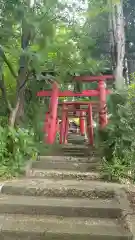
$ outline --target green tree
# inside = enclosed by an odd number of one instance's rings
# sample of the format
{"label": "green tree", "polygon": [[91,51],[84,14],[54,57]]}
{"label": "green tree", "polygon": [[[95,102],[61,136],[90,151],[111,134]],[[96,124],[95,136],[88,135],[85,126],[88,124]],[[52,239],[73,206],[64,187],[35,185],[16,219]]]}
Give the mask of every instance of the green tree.
{"label": "green tree", "polygon": [[[31,5],[30,1],[20,0],[16,1],[1,1],[0,6],[2,10],[2,16],[0,20],[2,28],[0,35],[1,42],[0,51],[0,59],[1,63],[0,76],[0,87],[2,92],[2,96],[9,116],[9,123],[12,127],[24,114],[24,105],[26,96],[30,91],[36,94],[34,89],[49,88],[49,78],[53,76],[43,76],[42,72],[56,72],[52,79],[57,79],[60,83],[64,85],[66,80],[68,82],[72,81],[72,75],[76,74],[91,74],[100,73],[104,66],[104,62],[102,58],[94,57],[94,50],[97,42],[93,38],[92,31],[89,23],[88,25],[86,19],[87,6],[81,1],[71,1],[45,0],[36,1]],[[93,15],[99,16],[100,12],[98,13],[93,1],[91,2]],[[94,24],[94,18],[90,13],[89,20]],[[92,25],[92,29],[96,26]],[[101,4],[98,4],[99,9]]]}

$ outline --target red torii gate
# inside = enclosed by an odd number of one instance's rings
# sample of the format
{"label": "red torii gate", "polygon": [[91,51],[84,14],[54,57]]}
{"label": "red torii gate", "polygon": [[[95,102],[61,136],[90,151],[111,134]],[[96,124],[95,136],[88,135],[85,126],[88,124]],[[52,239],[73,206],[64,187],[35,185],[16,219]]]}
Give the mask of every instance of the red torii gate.
{"label": "red torii gate", "polygon": [[[93,124],[92,109],[92,105],[97,104],[99,103],[97,102],[62,102],[64,103],[59,103],[59,105],[62,105],[62,122],[60,130],[60,144],[65,143],[65,144],[67,143],[68,127],[69,123],[68,122],[68,116],[74,116],[73,115],[73,114],[76,110],[76,114],[80,116],[80,131],[82,135],[84,134],[85,130],[85,118],[88,118],[87,123],[87,129],[89,141],[90,145],[93,145]],[[76,105],[80,105],[78,106],[84,105],[88,107],[86,108],[80,109],[76,109]],[[71,104],[72,106],[72,108],[68,108]],[[88,116],[86,115],[87,113],[88,115]],[[72,111],[72,115],[71,114]]]}
{"label": "red torii gate", "polygon": [[85,90],[80,93],[75,93],[72,91],[62,91],[64,92],[59,91],[58,83],[56,82],[55,81],[52,85],[52,90],[50,91],[41,91],[37,93],[37,96],[42,97],[49,96],[51,97],[50,102],[49,111],[46,115],[46,118],[48,123],[47,142],[47,143],[52,144],[55,140],[56,133],[57,129],[57,116],[58,102],[58,98],[61,97],[75,97],[73,96],[79,97],[84,96],[82,97],[91,96],[99,96],[99,110],[100,108],[99,117],[99,123],[101,128],[103,128],[107,123],[107,112],[105,111],[106,101],[106,95],[111,93],[111,91],[105,89],[105,80],[114,79],[113,75],[105,75],[103,76],[78,76],[74,77],[75,82],[76,81],[89,82],[98,81],[98,89],[96,90]]}
{"label": "red torii gate", "polygon": [[[97,90],[84,90],[80,93],[76,93],[72,91],[69,90],[63,91],[58,90],[58,93],[59,97],[82,97],[86,96],[84,97],[95,96],[99,96],[99,91]],[[51,97],[52,95],[52,90],[49,90],[47,91],[44,90],[39,92],[38,91],[37,96],[42,97]],[[105,93],[108,94],[110,94],[110,90],[106,90],[105,88]]]}

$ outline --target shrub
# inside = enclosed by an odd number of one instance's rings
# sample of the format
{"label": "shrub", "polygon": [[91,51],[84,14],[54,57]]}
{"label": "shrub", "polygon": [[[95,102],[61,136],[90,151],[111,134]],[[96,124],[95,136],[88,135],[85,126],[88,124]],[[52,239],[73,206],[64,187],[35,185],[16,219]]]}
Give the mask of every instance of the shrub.
{"label": "shrub", "polygon": [[34,159],[36,157],[37,151],[35,147],[34,139],[34,135],[32,131],[26,131],[28,130],[18,128],[16,129],[8,127],[0,127],[0,177],[6,177],[4,178],[10,177],[14,177],[22,173],[22,170],[26,163],[30,158]]}
{"label": "shrub", "polygon": [[122,178],[129,178],[134,181],[135,177],[134,173],[135,159],[135,120],[134,122],[135,116],[135,103],[132,98],[135,98],[135,94],[131,94],[131,89],[127,89],[129,90],[123,93],[114,93],[110,98],[110,111],[111,115],[108,126],[104,129],[99,131],[97,145],[100,145],[103,158],[103,174],[109,179],[118,180]]}

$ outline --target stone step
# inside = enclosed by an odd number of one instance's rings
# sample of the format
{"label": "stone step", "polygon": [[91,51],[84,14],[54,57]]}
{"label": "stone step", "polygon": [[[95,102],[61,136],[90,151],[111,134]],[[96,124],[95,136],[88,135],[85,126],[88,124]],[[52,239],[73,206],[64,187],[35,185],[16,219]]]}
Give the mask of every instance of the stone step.
{"label": "stone step", "polygon": [[102,177],[101,177],[99,172],[83,172],[75,171],[59,170],[50,170],[38,169],[34,169],[34,168],[27,171],[27,177],[45,178],[48,179],[53,178],[57,180],[57,179],[72,180],[70,179],[83,180],[102,180]]}
{"label": "stone step", "polygon": [[71,149],[81,149],[79,148],[84,149],[92,149],[93,148],[94,150],[94,147],[89,147],[89,145],[87,144],[80,144],[72,143],[68,143],[66,144],[62,144],[61,147],[65,149],[66,148],[70,148],[71,146]]}
{"label": "stone step", "polygon": [[81,163],[91,163],[100,162],[101,158],[99,157],[92,156],[88,157],[74,157],[70,156],[72,157],[60,156],[39,156],[37,160],[40,161],[38,160],[44,161],[59,162],[66,162]]}
{"label": "stone step", "polygon": [[[102,158],[98,155],[100,154],[95,154],[91,152],[87,153],[88,152],[83,153],[85,152],[77,152],[63,151],[57,151],[54,155],[51,153],[52,156],[54,156],[54,159],[56,155],[59,155],[61,157],[66,157],[81,158],[89,158],[93,157],[98,158]],[[50,153],[47,155],[45,156],[48,156],[50,155]]]}
{"label": "stone step", "polygon": [[72,148],[70,149],[66,148],[61,150],[63,152],[68,152],[68,151],[73,153],[77,152],[75,153],[80,153],[81,152],[85,153],[89,151],[88,149],[82,149],[84,148],[76,149]]}
{"label": "stone step", "polygon": [[97,157],[95,156],[99,157],[100,156],[91,153],[87,153],[79,152],[78,153],[76,152],[72,153],[68,151],[66,152],[67,151],[63,152],[59,152],[61,153],[59,155],[67,157],[89,157],[93,156]]}
{"label": "stone step", "polygon": [[[65,144],[60,146],[62,147],[60,148],[64,149],[68,148],[69,150],[69,148],[74,149],[81,149],[79,148],[84,149],[89,149],[89,146],[87,145],[83,145],[85,144],[81,145],[83,144]],[[94,147],[90,147],[90,149],[94,149]]]}
{"label": "stone step", "polygon": [[76,151],[72,150],[62,150],[61,152],[65,154],[66,153],[75,154],[73,155],[77,154],[75,155],[80,155],[84,154],[85,156],[89,155],[89,152],[85,150],[81,150],[81,149],[77,151],[75,150]]}
{"label": "stone step", "polygon": [[77,144],[78,143],[79,144],[83,142],[84,145],[85,141],[85,138],[84,137],[80,138],[76,139],[78,138],[68,137],[68,143],[71,142],[72,144],[72,142]]}
{"label": "stone step", "polygon": [[84,137],[82,138],[77,139],[72,137],[68,137],[68,143],[78,144],[83,143],[84,145],[85,141],[85,138]]}
{"label": "stone step", "polygon": [[75,152],[80,152],[80,151],[84,152],[88,152],[90,150],[86,148],[85,149],[83,148],[62,148],[62,151],[66,151]]}
{"label": "stone step", "polygon": [[88,147],[86,144],[86,146],[82,144],[78,145],[70,144],[72,145],[64,145],[60,148],[63,150],[76,151],[87,151],[97,153],[97,150],[96,149],[92,147]]}
{"label": "stone step", "polygon": [[96,155],[93,153],[91,154],[91,152],[87,150],[83,150],[83,149],[78,150],[70,149],[72,150],[68,149],[63,149],[60,151],[63,155],[63,152],[65,154],[66,153],[75,154],[79,155],[80,153],[80,155],[85,154],[86,157],[89,153],[89,155]]}
{"label": "stone step", "polygon": [[92,163],[82,163],[66,162],[60,162],[58,161],[56,162],[40,160],[41,161],[38,161],[32,162],[32,167],[38,169],[43,169],[50,170],[48,169],[59,170],[71,170],[75,171],[86,172],[94,170],[98,170],[101,167],[98,162]]}
{"label": "stone step", "polygon": [[60,155],[64,154],[65,155],[71,155],[69,156],[73,155],[76,156],[74,155],[79,156],[99,156],[99,153],[92,147],[84,146],[83,144],[81,145],[66,145],[62,146],[60,153]]}
{"label": "stone step", "polygon": [[84,140],[79,141],[81,140],[70,140],[69,138],[68,143],[69,144],[73,144],[74,146],[74,144],[78,145],[82,145],[85,146],[86,145],[86,141]]}
{"label": "stone step", "polygon": [[74,153],[67,151],[68,152],[64,151],[66,152],[61,152],[60,155],[63,156],[63,155],[66,156],[79,157],[86,157],[90,156],[90,154],[81,152],[77,152],[79,153],[75,152]]}
{"label": "stone step", "polygon": [[68,142],[70,144],[83,145],[85,145],[85,140],[84,139],[80,141],[81,140],[77,140],[69,139]]}
{"label": "stone step", "polygon": [[75,154],[79,155],[80,153],[80,155],[84,154],[86,157],[89,153],[87,149],[87,151],[85,150],[80,150],[82,149],[75,151],[77,150],[71,150],[65,149],[67,150],[63,150],[60,152],[65,154],[66,153]]}
{"label": "stone step", "polygon": [[121,210],[118,202],[114,199],[97,199],[91,200],[87,199],[61,198],[49,198],[41,197],[23,196],[1,195],[0,200],[0,214],[26,214],[31,215],[35,214],[40,215],[53,215],[67,217],[92,217],[97,218],[95,217],[106,218],[120,218],[121,216]]}
{"label": "stone step", "polygon": [[8,182],[5,182],[3,186],[1,186],[1,191],[3,194],[20,195],[38,196],[59,197],[77,197],[85,198],[83,197],[92,198],[101,198],[103,199],[110,198],[114,197],[116,188],[117,189],[121,189],[122,185],[115,183],[108,183],[97,181],[89,181],[81,180],[83,181],[71,180],[66,180],[60,181],[62,180],[48,179],[30,179],[27,178],[23,179],[17,180],[12,180]]}
{"label": "stone step", "polygon": [[77,142],[78,143],[83,142],[84,144],[85,138],[84,136],[75,137],[77,136],[68,136],[68,143],[69,141],[73,142]]}
{"label": "stone step", "polygon": [[75,155],[80,156],[78,155],[84,156],[82,155],[86,156],[90,155],[88,151],[82,151],[84,150],[75,151],[65,150],[60,152],[64,154],[62,155],[69,154],[69,152],[71,156],[72,154]]}
{"label": "stone step", "polygon": [[81,141],[86,137],[83,136],[70,133],[68,135],[68,139]]}
{"label": "stone step", "polygon": [[39,216],[15,215],[7,215],[3,216],[0,216],[0,222],[1,228],[0,235],[0,239],[9,240],[27,240],[25,239],[32,240],[72,240],[112,240],[132,240],[132,235],[119,224],[117,220],[104,219],[91,219],[83,218],[85,219],[73,218],[61,218],[53,216],[53,217],[44,216],[44,217]]}

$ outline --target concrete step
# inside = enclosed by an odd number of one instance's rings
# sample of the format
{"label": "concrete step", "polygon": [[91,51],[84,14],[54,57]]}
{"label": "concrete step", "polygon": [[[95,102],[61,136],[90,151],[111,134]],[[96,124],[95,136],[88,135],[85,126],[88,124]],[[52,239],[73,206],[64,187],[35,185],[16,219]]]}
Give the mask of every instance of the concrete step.
{"label": "concrete step", "polygon": [[62,155],[70,154],[71,156],[73,155],[80,156],[84,156],[82,155],[87,156],[89,156],[90,155],[88,151],[82,151],[84,150],[75,151],[65,150],[60,152],[64,154]]}
{"label": "concrete step", "polygon": [[79,153],[75,152],[74,153],[67,151],[68,152],[64,151],[66,152],[61,152],[60,155],[63,156],[63,155],[66,156],[79,157],[86,157],[90,156],[90,154],[81,152],[77,152]]}
{"label": "concrete step", "polygon": [[82,141],[86,138],[85,137],[80,135],[75,135],[77,134],[73,135],[69,134],[68,136],[68,140],[78,141]]}
{"label": "concrete step", "polygon": [[73,150],[65,149],[60,152],[64,153],[77,154],[77,155],[81,154],[79,155],[83,154],[87,155],[86,154],[88,155],[89,151],[88,153],[88,150],[80,150],[82,149],[78,150],[75,150],[71,149]]}
{"label": "concrete step", "polygon": [[86,145],[79,144],[81,145],[77,144],[64,144],[66,145],[62,145],[61,148],[64,149],[68,149],[79,150],[77,149],[81,150],[79,149],[87,150],[90,148]]}
{"label": "concrete step", "polygon": [[86,148],[85,149],[83,148],[62,148],[62,151],[66,151],[75,152],[88,152],[90,150]]}
{"label": "concrete step", "polygon": [[86,156],[86,157],[89,156],[99,156],[99,154],[95,148],[94,147],[90,147],[89,145],[89,148],[86,144],[86,146],[82,144],[80,145],[73,145],[68,144],[61,147],[60,155],[64,154],[62,155],[73,156],[71,155],[76,156],[83,156],[81,157]]}
{"label": "concrete step", "polygon": [[85,140],[84,139],[82,140],[77,140],[69,139],[68,142],[70,144],[85,145]]}
{"label": "concrete step", "polygon": [[99,172],[83,172],[75,171],[59,170],[50,170],[38,169],[34,169],[34,168],[27,171],[27,177],[42,178],[50,179],[51,178],[58,180],[58,179],[71,180],[71,179],[76,180],[102,180],[102,177],[101,177]]}
{"label": "concrete step", "polygon": [[71,149],[69,148],[78,150],[81,149],[86,150],[90,149],[88,145],[84,144],[73,144],[69,143],[71,144],[67,143],[69,144],[61,145],[62,147],[62,149],[67,149],[65,148]]}
{"label": "concrete step", "polygon": [[[77,147],[71,147],[73,148],[69,147],[64,147],[66,148],[62,148],[61,151],[64,152],[68,152],[68,151],[72,153],[76,153],[74,152],[79,153],[81,152],[86,153],[93,153],[91,154],[96,155],[100,154],[96,151],[88,148],[84,148],[80,147],[81,148]],[[81,144],[80,146],[82,146]]]}
{"label": "concrete step", "polygon": [[90,153],[80,153],[82,152],[78,153],[74,152],[76,153],[67,152],[69,151],[65,152],[60,152],[59,155],[61,156],[68,157],[83,158],[90,158],[92,157],[99,158],[99,157],[102,158],[98,155],[97,155]]}
{"label": "concrete step", "polygon": [[53,215],[67,217],[88,217],[113,218],[117,218],[121,217],[121,210],[118,202],[114,199],[97,199],[91,200],[87,199],[61,198],[49,198],[41,197],[23,196],[1,195],[0,198],[0,214],[26,214],[31,215],[35,214],[40,215]]}
{"label": "concrete step", "polygon": [[5,216],[1,216],[0,219],[1,228],[0,235],[0,239],[7,240],[27,240],[25,239],[32,240],[72,240],[112,240],[131,240],[133,235],[127,231],[119,224],[117,220],[103,219],[96,220],[92,219],[65,218],[51,217],[32,216],[22,215],[7,215]]}
{"label": "concrete step", "polygon": [[87,157],[74,157],[70,156],[72,157],[60,156],[39,156],[37,160],[38,162],[39,160],[44,161],[59,162],[66,162],[81,163],[92,163],[99,162],[102,160],[100,159],[102,158],[93,156]]}
{"label": "concrete step", "polygon": [[68,144],[69,142],[74,143],[79,143],[77,144],[83,143],[84,145],[85,141],[85,138],[84,137],[82,138],[78,138],[68,137]]}
{"label": "concrete step", "polygon": [[38,169],[44,169],[49,170],[47,169],[60,170],[71,170],[75,171],[86,172],[94,170],[99,170],[101,166],[100,166],[98,162],[92,163],[82,163],[66,162],[60,162],[58,161],[56,162],[40,160],[41,161],[36,161],[32,163],[32,167]]}
{"label": "concrete step", "polygon": [[69,156],[67,155],[73,156],[71,155],[76,156],[80,156],[84,157],[85,156],[86,157],[91,156],[96,154],[90,153],[90,151],[86,150],[78,150],[80,151],[72,150],[65,149],[60,151],[60,155],[65,155]]}
{"label": "concrete step", "polygon": [[101,198],[103,199],[110,198],[114,197],[116,188],[119,189],[123,186],[122,185],[115,183],[108,183],[97,181],[89,181],[81,180],[83,181],[71,180],[66,180],[60,181],[62,180],[48,179],[29,179],[25,178],[25,179],[16,180],[12,180],[8,182],[5,182],[3,186],[1,186],[1,192],[4,194],[21,195],[38,196],[59,197],[77,197],[85,198],[83,197],[92,198]]}
{"label": "concrete step", "polygon": [[68,137],[68,143],[71,142],[81,144],[79,143],[83,143],[84,145],[85,141],[85,138],[83,137],[75,138],[77,137]]}

